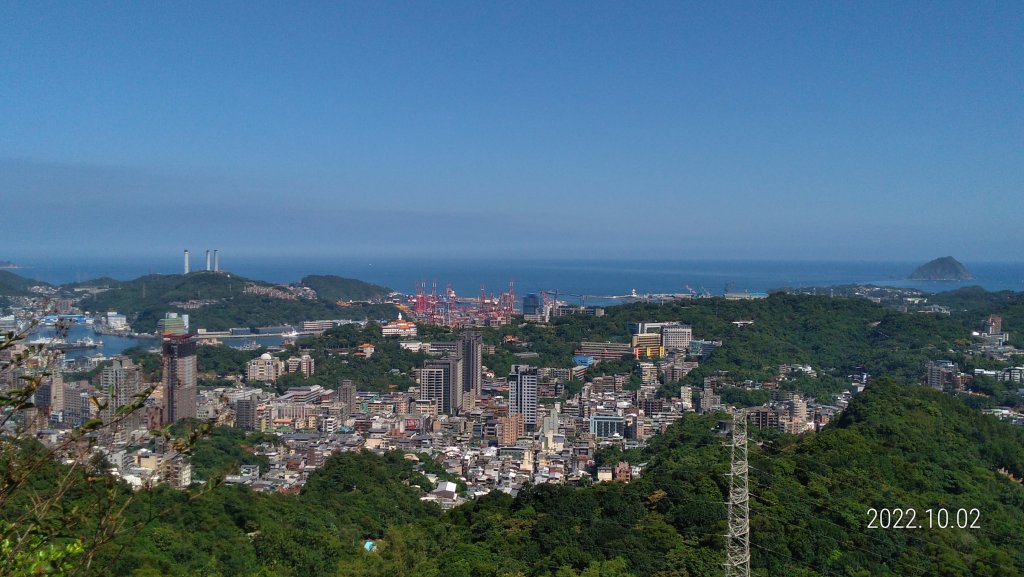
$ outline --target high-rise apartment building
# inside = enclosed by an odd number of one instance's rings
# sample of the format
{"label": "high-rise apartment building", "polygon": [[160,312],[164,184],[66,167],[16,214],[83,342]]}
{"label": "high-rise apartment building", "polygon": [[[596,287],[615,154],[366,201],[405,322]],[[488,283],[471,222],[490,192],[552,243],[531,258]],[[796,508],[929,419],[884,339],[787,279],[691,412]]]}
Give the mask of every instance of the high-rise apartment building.
{"label": "high-rise apartment building", "polygon": [[467,331],[460,334],[460,341],[463,365],[463,391],[472,393],[472,399],[479,399],[480,395],[482,379],[482,368],[483,334],[477,331]]}
{"label": "high-rise apartment building", "polygon": [[513,365],[508,378],[509,390],[509,415],[523,414],[523,425],[525,430],[531,432],[536,430],[537,424],[538,385],[539,381],[537,368],[527,365]]}
{"label": "high-rise apartment building", "polygon": [[461,354],[449,354],[442,358],[426,360],[420,372],[420,400],[432,400],[436,402],[440,413],[450,415],[455,415],[463,409],[463,362]]}
{"label": "high-rise apartment building", "polygon": [[165,335],[163,342],[162,371],[163,399],[164,405],[163,422],[172,423],[184,418],[194,418],[197,413],[197,343],[191,335]]}
{"label": "high-rise apartment building", "polygon": [[236,401],[235,414],[235,427],[245,431],[252,431],[256,430],[258,401],[254,394],[250,396]]}
{"label": "high-rise apartment building", "polygon": [[[101,414],[103,421],[108,423],[117,417],[117,409],[135,402],[135,396],[144,390],[142,368],[125,357],[118,357],[113,360],[111,365],[104,367],[100,374],[100,390],[106,403],[106,407]],[[125,417],[123,429],[131,430],[141,422],[138,414]]]}
{"label": "high-rise apartment building", "polygon": [[353,381],[347,379],[342,381],[338,390],[338,395],[339,401],[343,403],[347,406],[350,413],[355,411],[354,407],[355,407],[357,399],[357,392],[356,387]]}

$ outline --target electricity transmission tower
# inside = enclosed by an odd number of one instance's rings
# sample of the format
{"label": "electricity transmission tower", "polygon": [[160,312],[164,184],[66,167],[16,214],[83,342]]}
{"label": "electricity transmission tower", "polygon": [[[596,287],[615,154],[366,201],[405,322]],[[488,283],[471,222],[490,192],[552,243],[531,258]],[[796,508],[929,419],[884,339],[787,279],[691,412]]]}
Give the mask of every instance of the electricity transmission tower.
{"label": "electricity transmission tower", "polygon": [[736,409],[733,413],[732,435],[730,444],[731,458],[730,485],[728,507],[727,556],[725,566],[725,577],[750,577],[749,506],[747,431],[747,420],[745,412]]}

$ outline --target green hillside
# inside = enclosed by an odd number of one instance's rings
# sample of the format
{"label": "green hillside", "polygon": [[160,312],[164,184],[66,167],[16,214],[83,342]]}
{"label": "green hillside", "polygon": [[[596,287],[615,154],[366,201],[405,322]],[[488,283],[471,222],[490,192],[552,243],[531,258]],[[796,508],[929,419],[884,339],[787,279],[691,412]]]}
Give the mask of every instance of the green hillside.
{"label": "green hillside", "polygon": [[[627,459],[648,464],[642,477],[630,484],[612,483],[583,488],[545,484],[524,490],[516,499],[497,492],[444,514],[417,501],[420,479],[400,455],[341,454],[315,473],[300,496],[251,494],[246,489],[223,487],[191,503],[180,493],[159,489],[139,501],[129,515],[136,517],[172,504],[171,513],[122,540],[127,549],[110,566],[116,575],[236,575],[542,577],[602,576],[715,577],[721,575],[728,459],[723,436],[715,432],[718,417],[693,415],[677,423],[643,450],[625,453]],[[1024,488],[997,471],[1024,472],[1024,432],[968,409],[954,399],[931,390],[882,379],[855,399],[844,416],[821,433],[798,439],[773,435],[763,444],[751,442],[751,550],[754,575],[922,577],[1015,576],[1024,572]],[[978,529],[871,529],[868,508],[914,508],[921,524],[927,509],[979,509]],[[219,435],[197,450],[210,462],[231,465],[213,453],[234,435]],[[364,539],[380,540],[380,551],[370,554],[360,549]],[[228,446],[223,455],[238,454]]]}
{"label": "green hillside", "polygon": [[[752,540],[763,547],[755,550],[755,559],[776,574],[815,568],[819,574],[916,576],[947,575],[1020,575],[1024,568],[1024,488],[998,471],[1005,468],[1019,478],[1024,471],[1024,431],[971,410],[952,397],[924,388],[907,388],[887,380],[872,385],[856,399],[835,425],[788,448],[758,456],[753,465]],[[868,529],[868,509],[914,508],[917,524],[928,524],[927,509],[965,510],[978,509],[978,529],[926,528],[911,530]]]}
{"label": "green hillside", "polygon": [[310,275],[303,278],[299,283],[316,291],[319,299],[331,302],[335,302],[339,300],[350,301],[369,301],[387,295],[393,291],[389,288],[364,282],[359,280],[330,275]]}
{"label": "green hillside", "polygon": [[1003,316],[1003,331],[1010,334],[1011,343],[1024,348],[1024,292],[1006,291],[990,292],[980,287],[974,286],[937,294],[928,298],[930,302],[950,307],[952,317],[960,320],[973,329],[980,330],[982,321],[991,314]]}
{"label": "green hillside", "polygon": [[7,270],[0,270],[0,295],[13,296],[25,296],[31,294],[28,289],[33,286],[50,286],[46,283],[23,277]]}
{"label": "green hillside", "polygon": [[[271,284],[230,275],[203,271],[182,275],[150,275],[126,282],[103,283],[110,289],[81,301],[82,308],[97,312],[115,310],[127,315],[132,326],[139,331],[148,332],[156,330],[157,322],[167,311],[188,314],[192,325],[213,330],[222,330],[234,327],[267,326],[316,319],[332,319],[395,318],[397,311],[388,305],[341,307],[327,301],[306,299],[287,300],[244,292],[247,286],[273,288]],[[186,303],[190,301],[210,301],[195,309],[188,309],[171,303]]]}
{"label": "green hillside", "polygon": [[[813,365],[821,374],[845,381],[845,375],[863,371],[876,375],[891,375],[906,381],[918,381],[925,361],[946,356],[959,340],[967,337],[969,329],[962,319],[899,312],[861,298],[835,298],[777,293],[766,299],[749,301],[728,301],[721,298],[699,299],[689,303],[651,304],[640,303],[607,308],[603,317],[578,315],[554,319],[550,325],[525,324],[489,329],[484,333],[489,342],[498,346],[497,354],[488,356],[484,363],[499,371],[516,362],[513,347],[500,344],[503,335],[516,335],[530,343],[529,350],[539,354],[541,366],[569,366],[573,351],[581,341],[627,341],[626,323],[633,321],[678,321],[692,325],[695,338],[721,340],[724,344],[692,374],[695,381],[723,370],[738,380],[772,378],[780,364],[800,363]],[[751,326],[736,326],[732,321],[755,321]]]}

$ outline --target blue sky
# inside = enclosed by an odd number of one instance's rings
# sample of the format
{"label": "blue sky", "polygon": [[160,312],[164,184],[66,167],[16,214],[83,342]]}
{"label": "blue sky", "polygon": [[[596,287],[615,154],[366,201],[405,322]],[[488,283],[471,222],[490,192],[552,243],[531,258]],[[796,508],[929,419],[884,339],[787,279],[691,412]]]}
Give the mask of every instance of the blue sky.
{"label": "blue sky", "polygon": [[79,3],[0,3],[0,220],[6,233],[0,260],[60,254],[158,253],[211,246],[238,253],[269,254],[631,257],[912,260],[951,254],[967,260],[1019,260],[1024,241],[1024,5],[1018,2],[666,3],[541,2],[299,3]]}

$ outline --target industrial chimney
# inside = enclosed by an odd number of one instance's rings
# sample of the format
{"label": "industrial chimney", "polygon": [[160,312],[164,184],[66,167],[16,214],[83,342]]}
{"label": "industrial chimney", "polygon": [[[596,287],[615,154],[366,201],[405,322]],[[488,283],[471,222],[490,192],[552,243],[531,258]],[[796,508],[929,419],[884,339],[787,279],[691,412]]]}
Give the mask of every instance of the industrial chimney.
{"label": "industrial chimney", "polygon": [[218,249],[214,249],[214,270],[215,272],[219,272],[219,258]]}
{"label": "industrial chimney", "polygon": [[211,252],[208,248],[206,251],[206,266],[205,270],[208,272],[211,271]]}
{"label": "industrial chimney", "polygon": [[189,274],[190,270],[189,250],[185,248],[184,253],[184,274]]}

